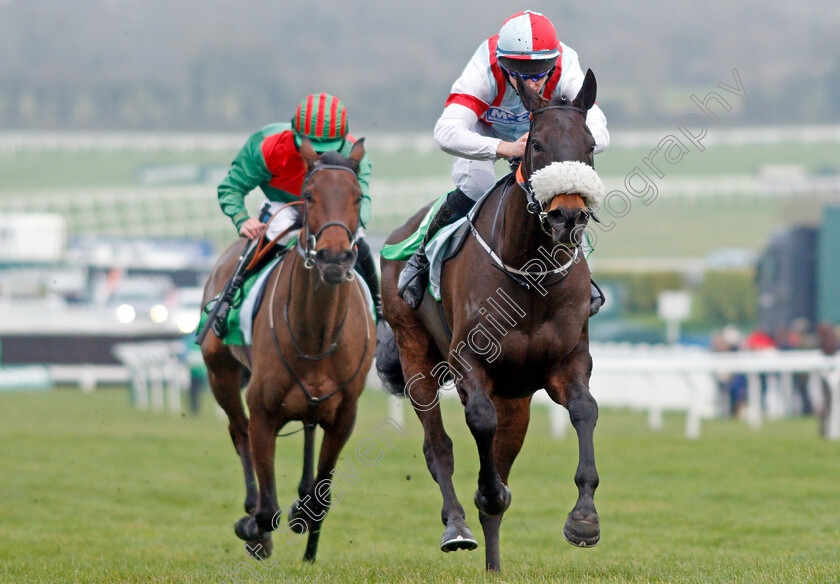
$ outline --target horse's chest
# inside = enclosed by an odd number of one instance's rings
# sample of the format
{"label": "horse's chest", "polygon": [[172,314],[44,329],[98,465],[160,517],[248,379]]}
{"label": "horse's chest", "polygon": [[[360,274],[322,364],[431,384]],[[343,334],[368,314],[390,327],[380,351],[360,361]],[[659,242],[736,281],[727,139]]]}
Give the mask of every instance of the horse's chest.
{"label": "horse's chest", "polygon": [[[309,363],[305,370],[299,366],[293,375],[290,371],[283,371],[271,382],[284,391],[271,392],[273,403],[267,404],[270,409],[281,412],[290,419],[302,419],[307,417],[311,414],[312,398],[318,399],[327,396],[336,391],[339,386],[336,380],[337,373],[326,363]],[[330,409],[331,401],[319,405],[319,414],[323,414]]]}
{"label": "horse's chest", "polygon": [[507,381],[517,380],[532,384],[538,384],[541,388],[548,371],[568,356],[577,344],[577,341],[564,340],[553,327],[542,327],[537,330],[519,333],[512,331],[500,339],[497,350],[499,356],[491,362],[488,358],[488,363],[494,376],[503,378]]}

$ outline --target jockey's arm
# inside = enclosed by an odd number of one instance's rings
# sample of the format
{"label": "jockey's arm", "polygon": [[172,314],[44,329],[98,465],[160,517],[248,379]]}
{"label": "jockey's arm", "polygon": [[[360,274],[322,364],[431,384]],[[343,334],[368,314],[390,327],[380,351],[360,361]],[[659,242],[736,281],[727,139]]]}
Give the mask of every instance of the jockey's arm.
{"label": "jockey's arm", "polygon": [[499,157],[499,147],[502,140],[492,137],[483,136],[472,129],[478,121],[478,116],[469,108],[453,102],[445,108],[434,129],[434,138],[443,151],[462,158],[477,160],[494,160]]}
{"label": "jockey's arm", "polygon": [[232,163],[227,175],[218,186],[218,199],[221,209],[232,221],[238,232],[242,226],[249,218],[244,202],[246,195],[261,184],[271,179],[271,175],[266,166],[261,150],[261,140],[253,135],[241,149]]}
{"label": "jockey's arm", "polygon": [[371,161],[366,153],[359,163],[359,168],[358,177],[362,192],[362,198],[360,210],[360,219],[362,226],[366,226],[370,220],[372,212],[371,206],[370,189]]}

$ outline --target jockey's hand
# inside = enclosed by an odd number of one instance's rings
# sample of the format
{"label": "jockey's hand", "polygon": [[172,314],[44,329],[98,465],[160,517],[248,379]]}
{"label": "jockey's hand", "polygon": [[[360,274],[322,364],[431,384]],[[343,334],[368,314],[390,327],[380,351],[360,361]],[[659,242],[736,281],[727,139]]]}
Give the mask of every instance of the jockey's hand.
{"label": "jockey's hand", "polygon": [[249,218],[242,225],[239,230],[240,235],[250,239],[254,239],[262,235],[266,228],[266,225],[262,223],[256,218]]}
{"label": "jockey's hand", "polygon": [[516,157],[520,157],[524,156],[526,144],[528,137],[528,133],[526,133],[514,142],[509,142],[501,141],[497,147],[496,155],[500,158],[504,158],[508,159]]}

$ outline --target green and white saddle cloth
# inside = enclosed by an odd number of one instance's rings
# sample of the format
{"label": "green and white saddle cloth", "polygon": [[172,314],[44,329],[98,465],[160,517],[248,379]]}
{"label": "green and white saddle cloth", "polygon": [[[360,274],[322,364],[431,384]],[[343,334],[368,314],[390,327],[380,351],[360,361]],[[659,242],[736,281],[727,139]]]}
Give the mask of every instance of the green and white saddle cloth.
{"label": "green and white saddle cloth", "polygon": [[[430,265],[430,273],[428,290],[436,301],[441,299],[440,284],[443,262],[451,249],[454,242],[452,236],[469,218],[464,217],[440,229],[426,246],[426,255]],[[418,228],[410,237],[399,243],[384,246],[381,252],[382,257],[391,260],[408,260],[420,246],[428,230],[432,218],[448,195],[443,195],[434,203],[421,222]]]}

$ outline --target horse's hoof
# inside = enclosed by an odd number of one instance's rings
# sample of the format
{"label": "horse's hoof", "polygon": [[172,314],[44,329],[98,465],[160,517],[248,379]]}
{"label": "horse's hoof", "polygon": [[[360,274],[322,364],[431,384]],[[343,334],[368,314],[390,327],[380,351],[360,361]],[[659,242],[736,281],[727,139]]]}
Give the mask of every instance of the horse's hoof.
{"label": "horse's hoof", "polygon": [[273,551],[273,542],[270,534],[266,532],[261,539],[254,541],[250,541],[245,544],[245,550],[253,559],[262,560],[269,558]]}
{"label": "horse's hoof", "polygon": [[569,515],[563,529],[563,536],[569,543],[578,547],[594,547],[600,540],[600,528],[598,522],[594,522],[575,520]]}
{"label": "horse's hoof", "polygon": [[491,502],[481,495],[480,489],[476,491],[474,498],[474,502],[476,506],[481,512],[492,516],[504,513],[509,507],[511,503],[512,497],[510,489],[506,484],[502,483],[502,494],[501,498]]}
{"label": "horse's hoof", "polygon": [[478,543],[471,531],[465,524],[447,527],[443,536],[440,547],[441,551],[446,553],[454,551],[463,550],[472,551],[478,547]]}
{"label": "horse's hoof", "polygon": [[260,531],[253,516],[247,515],[241,518],[235,523],[234,530],[237,537],[242,540],[249,542],[260,541],[263,535]]}
{"label": "horse's hoof", "polygon": [[[288,520],[289,527],[292,532],[299,534],[306,532],[306,528],[305,524],[306,519],[301,509],[299,500],[296,500],[289,509]],[[303,522],[297,520],[303,518]]]}

